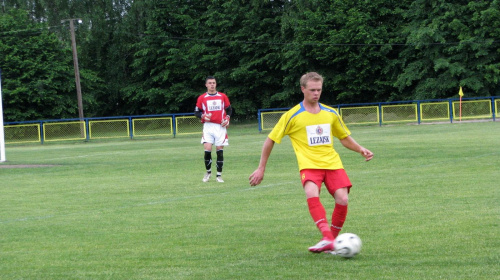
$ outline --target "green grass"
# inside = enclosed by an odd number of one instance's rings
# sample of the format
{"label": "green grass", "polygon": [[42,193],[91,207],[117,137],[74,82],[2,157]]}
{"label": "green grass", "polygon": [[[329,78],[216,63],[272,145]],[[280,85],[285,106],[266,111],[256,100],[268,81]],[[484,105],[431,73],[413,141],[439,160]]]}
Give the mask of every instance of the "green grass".
{"label": "green grass", "polygon": [[[296,161],[288,137],[273,150],[262,185],[252,188],[248,184],[248,176],[257,166],[263,141],[268,133],[258,134],[256,123],[230,127],[230,146],[225,149],[224,184],[200,182],[203,175],[203,150],[197,135],[159,139],[117,140],[98,140],[85,143],[50,143],[42,145],[7,146],[7,164],[49,164],[53,167],[0,169],[0,279],[459,279],[498,279],[500,263],[500,183],[499,161],[500,153],[500,123],[487,122],[436,125],[350,126],[354,138],[376,154],[371,162],[335,143],[354,186],[351,191],[349,213],[343,232],[355,232],[363,241],[362,253],[351,260],[324,254],[311,254],[306,249],[321,238],[310,216],[300,183]],[[333,201],[325,190],[320,196],[329,216],[333,207]]]}

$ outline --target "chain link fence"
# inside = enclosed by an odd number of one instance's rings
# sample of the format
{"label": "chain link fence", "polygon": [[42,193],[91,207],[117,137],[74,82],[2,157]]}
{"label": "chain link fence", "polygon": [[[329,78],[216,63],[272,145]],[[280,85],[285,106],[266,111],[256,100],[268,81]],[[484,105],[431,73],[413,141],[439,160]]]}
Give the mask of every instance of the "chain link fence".
{"label": "chain link fence", "polygon": [[191,114],[180,114],[176,115],[163,116],[159,115],[149,117],[149,116],[102,118],[87,119],[86,121],[69,120],[39,122],[27,124],[9,124],[4,127],[5,139],[6,144],[26,143],[35,142],[42,143],[49,141],[84,140],[109,138],[158,137],[173,136],[183,134],[202,134],[203,125],[200,120]]}
{"label": "chain link fence", "polygon": [[[490,98],[471,98],[461,102],[453,100],[436,100],[424,101],[402,102],[392,102],[395,104],[379,103],[368,106],[361,104],[356,106],[350,105],[345,105],[331,106],[337,109],[346,124],[378,124],[380,125],[390,123],[413,123],[444,121],[448,121],[452,122],[460,119],[460,105],[462,109],[461,119],[489,119],[496,120],[500,111],[500,97],[492,97]],[[274,111],[270,109],[259,110],[259,130],[269,130],[273,128],[281,116],[287,109],[279,108]]]}
{"label": "chain link fence", "polygon": [[[73,120],[47,121],[8,123],[4,126],[5,144],[25,143],[51,141],[83,140],[109,138],[174,136],[184,134],[202,134],[203,124],[191,113],[185,114],[124,117],[100,118],[85,119],[85,121]],[[394,123],[448,121],[452,122],[459,119],[491,119],[496,120],[500,111],[500,97],[492,97],[490,98],[470,98],[460,102],[455,100],[417,101],[409,103],[394,102],[394,104],[382,103],[355,106],[351,105],[342,105],[336,106],[346,124],[379,124]],[[259,125],[259,131],[272,129],[288,108],[278,108],[276,109],[263,109],[258,111]]]}
{"label": "chain link fence", "polygon": [[115,138],[119,138],[130,137],[129,120],[127,119],[119,119],[117,120],[109,120],[93,121],[89,121],[89,138],[92,139]]}
{"label": "chain link fence", "polygon": [[193,116],[183,116],[181,117],[177,117],[175,118],[176,122],[176,134],[194,134],[196,133],[202,135],[203,125],[201,122],[197,117]]}
{"label": "chain link fence", "polygon": [[418,122],[417,109],[417,104],[406,104],[404,105],[388,105],[382,106],[382,123],[405,122]]}
{"label": "chain link fence", "polygon": [[281,111],[265,112],[261,113],[260,116],[261,129],[264,130],[272,129],[277,123],[281,117],[286,111],[279,110]]}
{"label": "chain link fence", "polygon": [[152,136],[168,136],[173,135],[174,131],[173,130],[173,117],[167,117],[165,118],[141,118],[132,120],[132,127],[134,137],[138,137],[143,136],[141,137]]}
{"label": "chain link fence", "polygon": [[488,119],[493,117],[492,110],[492,102],[488,100],[474,100],[476,101],[471,101],[453,102],[453,116],[455,120],[460,118],[465,119]]}
{"label": "chain link fence", "polygon": [[498,117],[500,113],[500,99],[496,99],[495,102],[495,115]]}
{"label": "chain link fence", "polygon": [[420,115],[421,121],[442,121],[449,120],[450,116],[450,107],[448,102],[437,102],[433,103],[421,103],[420,106]]}
{"label": "chain link fence", "polygon": [[84,140],[87,138],[85,121],[81,121],[77,122],[56,122],[52,123],[52,122],[43,124],[43,133],[45,141],[51,141],[74,140]]}
{"label": "chain link fence", "polygon": [[360,107],[344,108],[340,108],[340,113],[344,122],[344,123],[355,124],[378,124],[380,120],[379,119],[379,106],[362,106]]}
{"label": "chain link fence", "polygon": [[40,124],[21,124],[19,125],[8,125],[4,126],[4,135],[5,143],[13,143],[11,144],[24,143],[41,142],[41,137]]}

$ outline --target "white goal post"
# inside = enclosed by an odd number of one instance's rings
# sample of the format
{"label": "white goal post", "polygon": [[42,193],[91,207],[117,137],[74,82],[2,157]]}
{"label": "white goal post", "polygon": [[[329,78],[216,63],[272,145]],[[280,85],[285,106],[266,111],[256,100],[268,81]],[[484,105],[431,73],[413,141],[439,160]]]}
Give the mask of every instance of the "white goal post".
{"label": "white goal post", "polygon": [[3,110],[2,103],[3,105],[2,98],[2,86],[1,88],[2,81],[1,76],[2,78],[2,71],[0,68],[0,162],[4,162],[6,161],[5,148],[4,126],[3,119]]}

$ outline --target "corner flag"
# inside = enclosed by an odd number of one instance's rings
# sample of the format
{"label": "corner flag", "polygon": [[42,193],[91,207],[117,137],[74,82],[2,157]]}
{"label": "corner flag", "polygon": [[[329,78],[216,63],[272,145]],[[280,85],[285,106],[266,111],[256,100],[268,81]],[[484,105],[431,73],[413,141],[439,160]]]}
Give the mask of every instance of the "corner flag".
{"label": "corner flag", "polygon": [[461,85],[459,91],[460,100],[459,117],[461,123],[462,117],[462,98],[464,95]]}

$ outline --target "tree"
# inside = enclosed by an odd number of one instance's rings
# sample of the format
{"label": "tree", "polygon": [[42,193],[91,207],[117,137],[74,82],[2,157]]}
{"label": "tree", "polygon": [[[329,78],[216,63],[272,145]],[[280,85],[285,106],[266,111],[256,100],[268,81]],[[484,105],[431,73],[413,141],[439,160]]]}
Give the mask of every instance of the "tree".
{"label": "tree", "polygon": [[[285,32],[293,37],[293,43],[287,45],[285,56],[286,62],[284,68],[290,71],[300,71],[293,75],[288,75],[289,80],[287,84],[296,87],[297,75],[314,69],[325,76],[324,93],[322,97],[323,102],[330,104],[349,103],[360,103],[376,101],[383,101],[394,89],[391,80],[397,72],[395,63],[390,59],[396,56],[397,49],[391,44],[397,39],[398,27],[401,19],[396,12],[405,5],[404,1],[389,1],[381,0],[377,1],[349,2],[337,0],[333,1],[300,1],[287,12],[284,26]],[[291,93],[291,89],[284,91]]]}
{"label": "tree", "polygon": [[75,117],[77,112],[74,77],[71,59],[71,50],[64,48],[58,38],[52,33],[47,30],[46,25],[32,22],[27,16],[26,10],[12,9],[0,17],[0,54],[0,66],[3,70],[3,86],[4,112],[6,121],[33,120],[48,118],[66,118]]}
{"label": "tree", "polygon": [[[259,108],[289,107],[301,101],[298,80],[307,71],[317,71],[325,76],[323,102],[328,105],[455,97],[461,85],[469,96],[499,95],[500,53],[498,39],[500,32],[500,0],[457,1],[393,0],[354,1],[332,0],[209,0],[152,0],[144,1],[122,0],[109,1],[23,0],[5,0],[7,14],[0,14],[3,24],[0,34],[4,67],[16,68],[18,63],[30,70],[28,62],[38,59],[37,71],[14,76],[6,90],[13,94],[10,99],[20,118],[54,115],[50,118],[72,114],[74,97],[69,34],[61,19],[81,18],[83,23],[77,26],[77,40],[85,116],[132,115],[192,112],[197,96],[203,91],[205,76],[216,75],[219,84],[218,89],[228,94],[239,118],[254,117]],[[26,99],[24,92],[41,92],[48,92],[59,111],[46,112],[25,100],[34,100],[33,95]],[[16,23],[12,22],[13,12],[25,11],[23,15],[16,14]],[[48,58],[38,57],[38,53],[45,53]],[[54,99],[53,92],[62,96]]]}
{"label": "tree", "polygon": [[498,44],[495,40],[500,27],[498,17],[498,1],[458,1],[450,2],[442,0],[432,2],[420,0],[413,2],[409,9],[402,13],[407,22],[402,29],[405,36],[407,45],[398,57],[399,62],[403,71],[395,81],[395,85],[399,90],[399,94],[393,98],[416,99],[446,98],[457,95],[459,86],[466,88],[469,96],[490,96],[493,89],[499,90],[499,82],[498,76],[499,70],[499,51]]}
{"label": "tree", "polygon": [[281,31],[281,21],[284,8],[289,5],[289,1],[244,1],[233,0],[229,1],[212,1],[207,10],[200,20],[205,23],[203,29],[198,29],[196,37],[201,38],[210,38],[209,42],[202,44],[206,47],[199,58],[212,68],[206,67],[201,71],[205,74],[214,73],[222,83],[223,88],[231,99],[236,112],[242,117],[255,116],[256,108],[261,108],[281,106],[283,102],[277,94],[282,91],[284,76],[282,69],[282,55],[283,37]]}
{"label": "tree", "polygon": [[194,107],[196,91],[192,87],[203,84],[203,80],[198,80],[195,84],[191,81],[199,79],[197,68],[199,64],[193,57],[196,48],[191,46],[189,32],[195,29],[201,24],[197,19],[204,11],[204,1],[151,1],[145,7],[147,12],[144,16],[146,21],[146,29],[141,39],[132,45],[134,56],[130,66],[132,71],[128,85],[121,91],[124,97],[128,99],[130,113],[152,114],[178,112],[187,110],[192,111]]}
{"label": "tree", "polygon": [[97,79],[91,84],[92,88],[87,88],[85,93],[93,96],[95,103],[95,110],[100,116],[127,115],[131,113],[127,100],[123,100],[121,90],[129,85],[133,52],[132,45],[138,42],[145,29],[144,11],[143,2],[135,1],[138,3],[132,6],[133,0],[120,0],[116,1],[84,1],[83,13],[84,23],[78,34],[80,39],[79,44],[81,50],[80,55],[83,67],[95,71]]}

